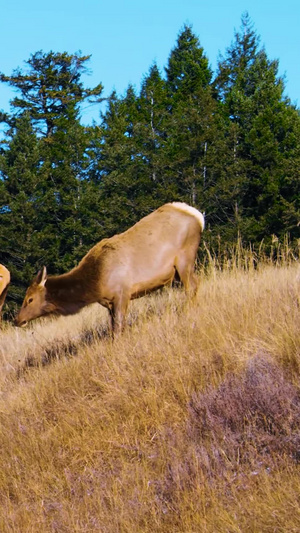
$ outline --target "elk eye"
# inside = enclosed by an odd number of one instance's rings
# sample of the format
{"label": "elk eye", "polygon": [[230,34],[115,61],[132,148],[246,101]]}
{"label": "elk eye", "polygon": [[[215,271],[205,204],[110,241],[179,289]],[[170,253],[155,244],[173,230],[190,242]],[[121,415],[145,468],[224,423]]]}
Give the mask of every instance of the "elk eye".
{"label": "elk eye", "polygon": [[28,304],[32,303],[33,299],[31,296],[28,300]]}

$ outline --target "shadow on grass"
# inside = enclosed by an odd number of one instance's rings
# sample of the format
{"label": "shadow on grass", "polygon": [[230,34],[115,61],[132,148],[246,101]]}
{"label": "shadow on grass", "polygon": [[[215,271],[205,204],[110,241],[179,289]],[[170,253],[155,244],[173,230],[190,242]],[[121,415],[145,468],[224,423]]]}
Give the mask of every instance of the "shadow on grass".
{"label": "shadow on grass", "polygon": [[111,333],[109,327],[104,325],[96,328],[91,328],[84,331],[81,334],[77,335],[75,339],[68,339],[65,341],[58,340],[51,343],[37,355],[35,354],[28,355],[22,364],[18,369],[17,376],[19,378],[30,368],[34,368],[45,367],[53,362],[65,358],[75,357],[83,346],[90,346],[94,343],[100,340],[107,340],[111,338]]}

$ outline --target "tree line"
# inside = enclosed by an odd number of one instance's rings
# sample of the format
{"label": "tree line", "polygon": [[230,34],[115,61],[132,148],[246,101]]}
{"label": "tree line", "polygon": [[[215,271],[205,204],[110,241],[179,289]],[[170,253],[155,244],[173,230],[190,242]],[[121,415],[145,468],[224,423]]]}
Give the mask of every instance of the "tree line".
{"label": "tree line", "polygon": [[73,267],[92,245],[101,239],[125,230],[151,211],[168,201],[184,201],[206,212],[205,241],[209,247],[222,247],[234,242],[239,238],[255,247],[263,240],[268,245],[275,236],[280,239],[287,233],[292,243],[299,239],[300,201],[300,112],[285,94],[284,80],[278,74],[278,61],[269,59],[247,13],[241,17],[241,25],[224,55],[219,57],[216,72],[212,71],[206,54],[191,26],[184,25],[170,54],[163,75],[154,62],[142,82],[139,92],[130,85],[122,97],[114,92],[107,98],[98,122],[86,127],[80,123],[82,105],[103,102],[103,87],[101,83],[92,89],[84,87],[81,77],[86,70],[90,56],[74,54],[38,51],[30,56],[25,69],[15,69],[11,75],[0,74],[0,81],[13,87],[18,95],[11,100],[11,113],[0,112],[0,120],[5,132],[0,147],[0,261],[11,270],[13,282],[10,298],[16,302],[20,301],[25,287],[38,269],[45,263],[50,273],[61,273]]}

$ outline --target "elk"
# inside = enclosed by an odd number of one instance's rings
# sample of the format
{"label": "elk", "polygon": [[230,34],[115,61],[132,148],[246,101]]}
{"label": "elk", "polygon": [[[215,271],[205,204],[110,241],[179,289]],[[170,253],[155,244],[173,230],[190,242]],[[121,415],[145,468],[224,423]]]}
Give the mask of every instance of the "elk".
{"label": "elk", "polygon": [[4,265],[0,264],[0,322],[1,320],[1,315],[7,292],[9,283],[10,283],[10,273],[9,271]]}
{"label": "elk", "polygon": [[181,202],[172,202],[164,205],[142,219],[126,231],[109,238],[103,239],[90,250],[74,269],[65,274],[48,277],[46,267],[41,269],[27,290],[22,306],[15,319],[16,326],[25,326],[29,321],[45,315],[54,314],[67,315],[76,313],[87,305],[97,302],[109,310],[113,335],[120,332],[123,328],[129,301],[142,296],[172,282],[177,274],[188,295],[195,295],[197,288],[196,276],[194,272],[194,265],[200,240],[204,227],[204,215],[193,207]]}

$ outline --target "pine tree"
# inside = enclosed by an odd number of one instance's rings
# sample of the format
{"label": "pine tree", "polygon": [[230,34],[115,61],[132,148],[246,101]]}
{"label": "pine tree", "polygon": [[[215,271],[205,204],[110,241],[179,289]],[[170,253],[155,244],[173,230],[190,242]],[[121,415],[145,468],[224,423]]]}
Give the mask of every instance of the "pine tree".
{"label": "pine tree", "polygon": [[[14,137],[19,126],[18,120],[29,119],[33,136],[37,139],[39,160],[36,168],[32,171],[35,176],[39,193],[30,200],[37,220],[34,237],[36,244],[36,254],[34,258],[23,249],[24,260],[32,266],[36,264],[38,255],[41,262],[47,264],[51,272],[59,272],[74,265],[82,255],[91,239],[92,230],[87,223],[87,208],[92,203],[85,196],[91,192],[88,186],[88,150],[91,130],[80,125],[80,107],[85,100],[93,99],[97,101],[101,99],[102,84],[92,89],[85,89],[80,78],[82,73],[86,71],[86,66],[89,56],[72,55],[51,52],[47,54],[36,52],[27,63],[27,70],[24,72],[19,69],[13,72],[12,76],[1,75],[1,81],[8,83],[22,94],[14,98],[11,103],[13,114],[8,117],[2,117],[7,123],[12,140],[5,151],[4,161],[6,166],[3,170],[5,181],[5,188],[10,198],[14,169],[13,155]],[[29,224],[28,229],[24,227],[23,232],[31,231]],[[18,213],[15,206],[12,215]],[[94,216],[90,211],[89,216]]]}
{"label": "pine tree", "polygon": [[[86,219],[84,212],[89,192],[88,163],[89,132],[76,120],[72,121],[63,117],[56,122],[56,129],[51,138],[51,143],[46,139],[41,139],[42,155],[44,163],[40,173],[44,184],[44,191],[38,206],[41,213],[41,230],[40,235],[42,247],[45,251],[45,261],[51,270],[60,272],[73,267],[83,255],[91,241],[94,243],[91,226]],[[91,205],[90,218],[94,217],[94,206]]]}
{"label": "pine tree", "polygon": [[[232,204],[228,214],[236,228],[246,240],[259,241],[264,238],[270,239],[273,233],[281,234],[287,229],[280,214],[281,183],[287,162],[292,153],[288,157],[285,148],[286,141],[294,136],[293,152],[296,148],[298,133],[296,110],[292,108],[288,99],[284,97],[284,82],[278,75],[278,61],[270,61],[267,57],[265,50],[259,48],[259,39],[254,30],[248,14],[246,12],[242,17],[241,31],[235,33],[235,40],[227,50],[226,58],[220,58],[215,85],[228,122],[227,132],[229,157],[226,162],[228,178],[227,183],[223,182],[223,189],[221,193],[227,205]],[[293,129],[292,136],[290,130],[291,125]]]}
{"label": "pine tree", "polygon": [[191,26],[185,25],[183,29],[180,33],[177,40],[176,45],[171,52],[168,60],[168,64],[166,68],[167,80],[167,85],[173,98],[179,97],[181,99],[197,94],[199,89],[207,87],[211,83],[212,73],[208,60],[200,43],[198,38],[193,34]]}
{"label": "pine tree", "polygon": [[39,133],[48,137],[53,134],[57,126],[57,121],[63,117],[77,120],[81,103],[88,99],[92,102],[100,102],[103,88],[101,83],[92,89],[85,89],[80,79],[82,74],[88,70],[86,64],[91,56],[72,55],[65,53],[56,53],[52,52],[46,53],[39,51],[32,55],[26,63],[28,69],[24,72],[19,68],[13,71],[11,76],[0,73],[0,81],[8,84],[19,91],[22,95],[15,97],[10,103],[17,116],[27,110]]}
{"label": "pine tree", "polygon": [[40,142],[33,130],[29,116],[26,113],[19,118],[15,120],[15,125],[7,135],[7,148],[0,157],[0,185],[1,189],[0,200],[0,262],[4,264],[9,268],[12,278],[12,286],[9,292],[8,300],[12,298],[16,300],[20,299],[22,287],[33,275],[34,271],[40,263],[43,252],[40,248],[39,243],[40,218],[36,203],[42,194],[42,183],[40,177]]}
{"label": "pine tree", "polygon": [[145,202],[148,208],[155,209],[160,205],[166,202],[174,199],[174,183],[168,172],[169,166],[169,161],[166,157],[166,149],[168,133],[170,100],[168,94],[165,81],[162,76],[155,62],[151,67],[148,74],[144,79],[142,83],[138,104],[139,115],[135,129],[137,140],[136,146],[141,163],[140,179],[144,180],[146,189]]}
{"label": "pine tree", "polygon": [[125,97],[118,97],[114,91],[107,101],[107,111],[102,115],[101,136],[96,144],[96,165],[93,169],[93,179],[98,181],[101,194],[101,215],[105,229],[105,236],[110,236],[124,230],[134,223],[138,219],[137,204],[137,197],[139,193],[139,184],[136,171],[138,166],[135,144],[134,126],[136,122],[137,108],[136,96],[133,87],[129,85]]}
{"label": "pine tree", "polygon": [[169,119],[166,148],[169,165],[169,173],[176,184],[176,197],[203,208],[204,193],[213,178],[213,162],[214,145],[216,141],[216,118],[217,106],[211,90],[211,83],[212,74],[208,60],[198,39],[193,33],[191,27],[185,26],[179,36],[175,47],[171,52],[166,69],[167,77],[166,84],[169,96]]}

